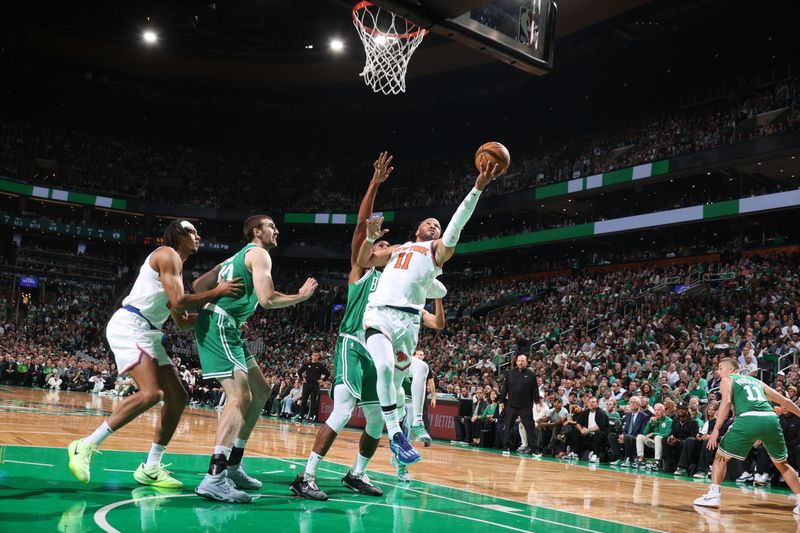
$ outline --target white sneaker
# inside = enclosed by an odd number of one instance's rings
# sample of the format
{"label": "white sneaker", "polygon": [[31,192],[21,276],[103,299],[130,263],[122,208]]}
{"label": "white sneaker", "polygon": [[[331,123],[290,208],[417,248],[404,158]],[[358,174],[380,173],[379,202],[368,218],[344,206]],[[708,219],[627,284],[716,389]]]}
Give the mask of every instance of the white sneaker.
{"label": "white sneaker", "polygon": [[196,494],[206,499],[229,503],[250,503],[252,499],[250,495],[237,489],[227,477],[227,470],[216,476],[206,474],[200,485],[195,490]]}
{"label": "white sneaker", "polygon": [[234,466],[229,466],[227,469],[227,476],[237,489],[242,490],[256,490],[262,488],[262,482],[257,479],[250,476],[244,471],[241,463]]}
{"label": "white sneaker", "polygon": [[746,471],[745,471],[736,479],[736,483],[745,483],[750,482],[754,480],[754,475]]}
{"label": "white sneaker", "polygon": [[800,515],[800,505],[796,505],[798,506],[794,507],[793,512],[794,515]]}
{"label": "white sneaker", "polygon": [[589,463],[598,463],[600,462],[599,458],[596,454],[592,452],[589,456]]}
{"label": "white sneaker", "polygon": [[719,493],[707,493],[694,500],[693,504],[698,506],[705,507],[713,507],[718,508],[720,505],[720,497]]}
{"label": "white sneaker", "polygon": [[766,485],[766,482],[769,476],[765,473],[761,473],[763,474],[755,474],[754,479],[754,485],[757,486],[762,486]]}

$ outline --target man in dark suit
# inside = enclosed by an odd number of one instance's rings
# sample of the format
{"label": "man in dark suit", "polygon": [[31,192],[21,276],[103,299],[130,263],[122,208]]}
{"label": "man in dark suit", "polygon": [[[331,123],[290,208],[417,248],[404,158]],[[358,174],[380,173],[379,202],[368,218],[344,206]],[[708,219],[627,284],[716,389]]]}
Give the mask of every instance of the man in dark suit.
{"label": "man in dark suit", "polygon": [[528,436],[535,436],[535,424],[533,418],[533,403],[538,400],[540,396],[535,373],[528,366],[527,357],[519,354],[515,362],[515,367],[508,371],[506,378],[502,386],[498,400],[500,413],[505,416],[504,449],[504,455],[510,454],[510,441],[515,419],[519,417],[521,423],[525,429]]}
{"label": "man in dark suit", "polygon": [[[622,429],[620,434],[614,433],[609,434],[608,440],[610,451],[611,466],[631,467],[631,460],[635,457],[636,451],[636,436],[642,433],[645,426],[651,415],[647,410],[640,408],[641,404],[641,398],[633,396],[630,400],[630,412],[626,414],[623,420]],[[621,462],[621,457],[624,450],[624,461]],[[624,446],[623,451],[620,450],[620,446]]]}
{"label": "man in dark suit", "polygon": [[[473,402],[470,416],[459,416],[455,417],[456,440],[470,444],[473,444],[473,437],[475,434],[475,423],[479,418],[487,404],[484,391],[480,388],[475,391],[475,398]],[[478,427],[477,436],[480,437],[480,429]]]}
{"label": "man in dark suit", "polygon": [[593,397],[589,397],[586,402],[586,408],[577,417],[577,423],[573,431],[569,433],[570,445],[574,453],[581,457],[585,451],[589,451],[589,462],[596,463],[600,461],[600,457],[606,455],[608,427],[608,417],[603,411],[599,409],[597,399]]}

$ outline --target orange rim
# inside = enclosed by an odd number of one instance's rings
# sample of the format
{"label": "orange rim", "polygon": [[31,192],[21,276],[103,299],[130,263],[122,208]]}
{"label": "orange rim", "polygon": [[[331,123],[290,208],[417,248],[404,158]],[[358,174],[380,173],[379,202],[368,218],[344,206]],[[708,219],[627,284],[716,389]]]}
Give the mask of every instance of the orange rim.
{"label": "orange rim", "polygon": [[[376,32],[376,28],[370,28],[364,25],[357,13],[361,10],[375,6],[372,2],[364,0],[358,3],[353,7],[352,14],[353,20],[356,25],[364,29],[368,34],[372,35]],[[413,38],[420,35],[425,36],[429,31],[421,27],[419,30],[400,34],[394,33],[387,33],[379,32],[379,34],[388,38],[405,39]],[[407,24],[418,27],[417,25],[407,19],[404,19]]]}

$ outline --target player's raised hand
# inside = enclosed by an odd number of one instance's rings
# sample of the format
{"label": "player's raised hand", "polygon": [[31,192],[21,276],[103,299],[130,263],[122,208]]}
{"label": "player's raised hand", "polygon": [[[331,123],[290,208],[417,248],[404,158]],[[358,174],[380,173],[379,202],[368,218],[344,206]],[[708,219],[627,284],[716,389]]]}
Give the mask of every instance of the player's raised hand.
{"label": "player's raised hand", "polygon": [[498,163],[494,163],[488,158],[482,162],[480,166],[480,172],[476,180],[475,188],[482,191],[488,184],[501,175],[500,166]]}
{"label": "player's raised hand", "polygon": [[394,168],[390,166],[390,165],[394,157],[384,151],[379,156],[377,160],[373,163],[374,171],[372,180],[377,183],[382,183],[387,180],[391,173],[393,172]]}
{"label": "player's raised hand", "polygon": [[308,278],[300,289],[299,288],[298,294],[300,295],[306,300],[312,297],[318,285],[317,281],[313,278]]}
{"label": "player's raised hand", "polygon": [[244,292],[244,285],[241,277],[237,277],[230,280],[219,280],[217,286],[218,291],[221,296],[234,297],[240,297]]}
{"label": "player's raised hand", "polygon": [[389,229],[381,229],[381,226],[384,220],[383,216],[373,215],[367,221],[367,239],[373,242],[377,240],[387,233],[388,233]]}

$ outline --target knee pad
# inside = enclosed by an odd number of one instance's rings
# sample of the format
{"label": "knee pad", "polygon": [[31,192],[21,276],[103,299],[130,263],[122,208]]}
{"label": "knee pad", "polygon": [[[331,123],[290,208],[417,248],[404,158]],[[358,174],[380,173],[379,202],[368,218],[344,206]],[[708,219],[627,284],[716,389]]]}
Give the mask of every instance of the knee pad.
{"label": "knee pad", "polygon": [[379,405],[370,405],[366,406],[362,405],[361,407],[366,420],[365,432],[371,437],[375,439],[379,439],[383,432],[384,422]]}
{"label": "knee pad", "polygon": [[337,434],[345,427],[350,418],[356,402],[355,398],[352,396],[346,386],[339,384],[334,389],[334,406],[332,412],[325,423]]}

